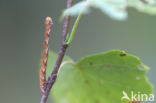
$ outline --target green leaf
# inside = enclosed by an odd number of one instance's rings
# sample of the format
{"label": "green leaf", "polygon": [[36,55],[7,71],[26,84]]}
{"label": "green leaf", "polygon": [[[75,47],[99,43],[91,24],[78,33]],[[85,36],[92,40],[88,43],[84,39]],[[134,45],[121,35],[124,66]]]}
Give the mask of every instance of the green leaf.
{"label": "green leaf", "polygon": [[[118,50],[114,50],[112,51],[95,55],[82,58],[76,63],[74,63],[66,61],[65,65],[64,65],[59,73],[57,80],[52,89],[51,94],[52,97],[55,103],[130,103],[126,100],[121,101],[121,99],[123,95],[123,93],[128,93],[126,94],[130,97],[131,96],[131,92],[150,95],[148,94],[153,93],[152,87],[145,76],[148,69],[145,65],[142,64],[140,60],[136,57],[125,53],[125,52]],[[50,64],[53,59],[55,59],[54,54],[53,56],[49,56],[48,65],[50,65],[47,69],[51,69],[52,64]]]}
{"label": "green leaf", "polygon": [[128,0],[128,6],[131,7],[136,8],[138,11],[153,15],[156,15],[156,1],[154,0],[144,0],[147,2],[143,2],[143,0],[142,1],[140,0]]}
{"label": "green leaf", "polygon": [[121,20],[122,20],[126,19],[127,15],[127,7],[131,7],[135,8],[139,11],[154,15],[156,14],[156,0],[84,0],[76,4],[70,8],[69,8],[65,10],[64,11],[62,15],[64,18],[67,15],[75,16],[81,13],[85,14],[90,12],[92,7],[95,8],[99,9],[100,10],[104,13],[108,15],[110,17],[114,19]]}
{"label": "green leaf", "polygon": [[[48,79],[48,75],[49,77],[51,73],[54,66],[56,62],[57,56],[57,54],[51,51],[49,51],[48,56],[47,68],[46,77],[47,81]],[[64,61],[72,61],[72,59],[70,58],[71,57],[65,56],[63,60]]]}

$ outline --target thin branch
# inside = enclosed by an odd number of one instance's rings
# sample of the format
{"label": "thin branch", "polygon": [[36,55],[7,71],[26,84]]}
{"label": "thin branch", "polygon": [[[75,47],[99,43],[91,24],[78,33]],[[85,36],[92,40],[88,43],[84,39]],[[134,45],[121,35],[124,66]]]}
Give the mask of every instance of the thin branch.
{"label": "thin branch", "polygon": [[[68,31],[69,26],[70,16],[67,16],[64,21],[62,36],[62,40],[61,47],[60,47],[57,60],[53,70],[49,78],[48,79],[47,84],[45,90],[45,92],[42,96],[40,103],[46,103],[48,97],[51,89],[56,80],[58,71],[61,63],[65,54],[66,50],[66,49],[68,46],[65,42],[67,33]],[[71,7],[72,3],[72,0],[68,0],[67,3],[67,8]]]}
{"label": "thin branch", "polygon": [[[70,19],[70,16],[66,16],[64,22],[62,36],[62,43],[65,43],[66,38],[68,31]],[[67,0],[67,8],[70,8],[72,5],[72,0]]]}

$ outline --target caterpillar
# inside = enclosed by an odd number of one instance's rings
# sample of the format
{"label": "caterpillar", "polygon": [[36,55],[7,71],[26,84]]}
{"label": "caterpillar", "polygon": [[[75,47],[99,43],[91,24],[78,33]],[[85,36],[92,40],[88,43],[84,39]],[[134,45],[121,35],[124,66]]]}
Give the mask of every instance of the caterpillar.
{"label": "caterpillar", "polygon": [[43,94],[45,93],[46,78],[46,70],[47,66],[48,56],[49,44],[50,32],[52,28],[53,24],[52,19],[50,17],[46,17],[45,22],[45,32],[44,36],[43,51],[42,60],[41,64],[40,75],[40,89]]}

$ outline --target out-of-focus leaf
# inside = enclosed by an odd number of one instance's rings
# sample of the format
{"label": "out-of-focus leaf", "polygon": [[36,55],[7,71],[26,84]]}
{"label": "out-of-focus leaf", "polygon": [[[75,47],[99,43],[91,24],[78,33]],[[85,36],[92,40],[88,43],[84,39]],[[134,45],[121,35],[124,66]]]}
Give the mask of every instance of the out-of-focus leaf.
{"label": "out-of-focus leaf", "polygon": [[79,14],[82,13],[84,14],[89,13],[89,12],[91,8],[92,7],[100,9],[102,12],[106,13],[109,17],[120,20],[123,19],[125,19],[127,16],[127,14],[125,10],[126,4],[125,6],[126,2],[123,0],[84,0],[86,1],[82,1],[78,3],[72,7],[68,9],[66,9],[63,13],[63,17],[67,15],[71,15],[74,16]]}
{"label": "out-of-focus leaf", "polygon": [[84,14],[88,13],[92,7],[95,8],[99,9],[104,13],[108,15],[110,17],[114,19],[121,20],[122,20],[126,19],[127,15],[127,10],[126,12],[127,7],[131,7],[135,8],[139,11],[150,14],[155,15],[156,13],[156,1],[154,0],[84,0],[76,4],[70,8],[65,10],[63,13],[63,17],[67,15],[75,16],[81,13]]}
{"label": "out-of-focus leaf", "polygon": [[131,7],[136,8],[138,11],[153,15],[156,15],[156,1],[152,0],[146,0],[146,2],[143,2],[143,0],[128,0],[128,6]]}
{"label": "out-of-focus leaf", "polygon": [[[54,66],[56,62],[57,56],[57,54],[51,51],[49,51],[48,56],[47,68],[46,77],[47,81],[48,79],[48,75],[49,77],[51,73]],[[66,56],[65,55],[63,61],[72,61],[72,59],[70,57]]]}
{"label": "out-of-focus leaf", "polygon": [[[82,58],[77,63],[73,64],[69,63],[62,67],[62,68],[58,76],[57,80],[52,89],[51,94],[55,103],[129,103],[129,101],[125,100],[122,101],[121,99],[126,93],[131,99],[131,92],[138,94],[138,92],[141,94],[146,94],[148,95],[153,92],[152,89],[151,85],[147,80],[146,75],[145,77],[147,70],[148,72],[148,68],[142,64],[140,60],[136,57],[125,53],[125,52],[119,50],[116,50],[112,51],[95,55]],[[47,69],[51,71],[51,66],[52,61],[56,59],[54,54],[49,56],[48,65],[50,65]]]}

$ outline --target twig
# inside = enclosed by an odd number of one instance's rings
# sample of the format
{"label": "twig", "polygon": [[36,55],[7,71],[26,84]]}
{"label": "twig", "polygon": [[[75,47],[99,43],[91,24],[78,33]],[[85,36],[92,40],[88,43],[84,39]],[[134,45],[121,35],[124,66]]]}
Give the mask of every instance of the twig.
{"label": "twig", "polygon": [[[68,31],[69,26],[70,16],[67,16],[64,21],[62,36],[62,41],[61,46],[59,50],[58,57],[56,61],[56,63],[52,72],[49,78],[48,79],[47,84],[45,90],[45,92],[42,96],[40,103],[46,103],[48,97],[50,92],[51,88],[56,80],[58,71],[61,63],[65,54],[66,48],[68,47],[68,43],[67,45],[65,41],[66,40],[66,36]],[[72,3],[72,0],[68,0],[67,3],[67,8],[71,7]]]}
{"label": "twig", "polygon": [[[70,16],[66,16],[64,22],[62,36],[62,44],[65,43],[66,38],[68,31],[70,19]],[[72,5],[72,0],[67,0],[67,8],[70,8]]]}

